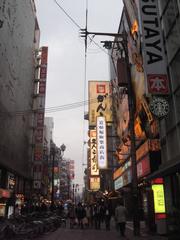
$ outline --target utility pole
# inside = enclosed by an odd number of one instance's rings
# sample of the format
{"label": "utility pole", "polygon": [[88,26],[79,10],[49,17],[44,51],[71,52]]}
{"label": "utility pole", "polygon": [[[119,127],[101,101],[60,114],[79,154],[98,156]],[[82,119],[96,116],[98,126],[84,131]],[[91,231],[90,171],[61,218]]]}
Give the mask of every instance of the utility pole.
{"label": "utility pole", "polygon": [[139,211],[138,190],[137,166],[136,157],[136,142],[134,128],[134,120],[135,108],[134,93],[132,85],[131,74],[130,69],[128,52],[127,43],[127,34],[125,31],[123,34],[115,33],[108,33],[92,32],[88,32],[86,27],[86,29],[81,29],[80,32],[80,36],[86,38],[86,40],[89,34],[93,35],[104,36],[109,36],[118,37],[119,42],[122,44],[122,50],[124,51],[127,70],[128,80],[128,97],[129,117],[129,128],[131,140],[131,158],[132,178],[132,193],[134,209],[133,218],[134,231],[134,235],[136,236],[140,235],[140,228]]}

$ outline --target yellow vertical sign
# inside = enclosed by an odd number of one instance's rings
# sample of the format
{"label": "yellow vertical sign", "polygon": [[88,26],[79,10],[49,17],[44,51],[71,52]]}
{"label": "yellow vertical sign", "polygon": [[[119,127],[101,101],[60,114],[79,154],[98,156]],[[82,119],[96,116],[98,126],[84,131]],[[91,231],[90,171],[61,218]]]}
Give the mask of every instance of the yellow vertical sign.
{"label": "yellow vertical sign", "polygon": [[165,205],[164,192],[164,188],[163,184],[154,184],[153,183],[152,188],[154,195],[154,203],[155,213],[163,213],[167,212],[165,210]]}

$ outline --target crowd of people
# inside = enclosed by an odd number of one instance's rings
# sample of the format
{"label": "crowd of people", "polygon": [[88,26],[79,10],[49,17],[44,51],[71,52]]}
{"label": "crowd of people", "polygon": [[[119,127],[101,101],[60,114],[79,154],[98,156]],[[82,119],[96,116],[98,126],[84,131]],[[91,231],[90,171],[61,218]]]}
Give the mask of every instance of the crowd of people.
{"label": "crowd of people", "polygon": [[77,205],[71,204],[69,204],[68,218],[70,219],[70,227],[72,228],[75,226],[77,226],[82,229],[86,227],[86,228],[90,228],[101,229],[102,224],[105,223],[105,226],[106,230],[110,230],[110,221],[112,214],[112,210],[110,205],[108,204],[103,203],[86,204],[78,203]]}

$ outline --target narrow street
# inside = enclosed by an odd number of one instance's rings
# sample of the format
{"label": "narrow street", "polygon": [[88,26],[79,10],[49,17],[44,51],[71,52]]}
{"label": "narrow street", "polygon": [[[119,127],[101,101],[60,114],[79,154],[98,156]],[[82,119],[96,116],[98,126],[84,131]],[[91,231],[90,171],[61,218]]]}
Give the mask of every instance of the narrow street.
{"label": "narrow street", "polygon": [[151,236],[147,234],[142,232],[140,237],[134,237],[133,235],[133,231],[132,222],[128,222],[127,224],[126,231],[126,237],[124,237],[124,238],[119,235],[121,234],[117,232],[115,228],[114,222],[112,221],[111,225],[111,229],[110,231],[106,231],[104,226],[104,224],[100,230],[92,229],[80,229],[76,228],[72,229],[69,228],[69,223],[65,228],[64,226],[60,228],[54,232],[48,233],[36,239],[37,240],[97,240],[95,239],[102,240],[112,240],[123,239],[130,240],[134,239],[139,240],[167,240],[167,238],[165,237],[155,235]]}

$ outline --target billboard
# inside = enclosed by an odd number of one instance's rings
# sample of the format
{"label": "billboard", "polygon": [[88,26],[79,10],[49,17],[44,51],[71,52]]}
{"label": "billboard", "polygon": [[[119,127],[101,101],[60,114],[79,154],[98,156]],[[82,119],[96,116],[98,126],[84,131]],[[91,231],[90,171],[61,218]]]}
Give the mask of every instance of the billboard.
{"label": "billboard", "polygon": [[106,121],[105,117],[97,117],[97,130],[96,128],[97,134],[97,147],[98,165],[99,169],[106,169],[107,167],[107,142],[106,125]]}
{"label": "billboard", "polygon": [[88,86],[89,94],[89,126],[96,126],[96,118],[99,116],[104,116],[106,119],[108,125],[112,125],[112,106],[111,91],[110,82],[108,81],[89,81],[89,88]]}

